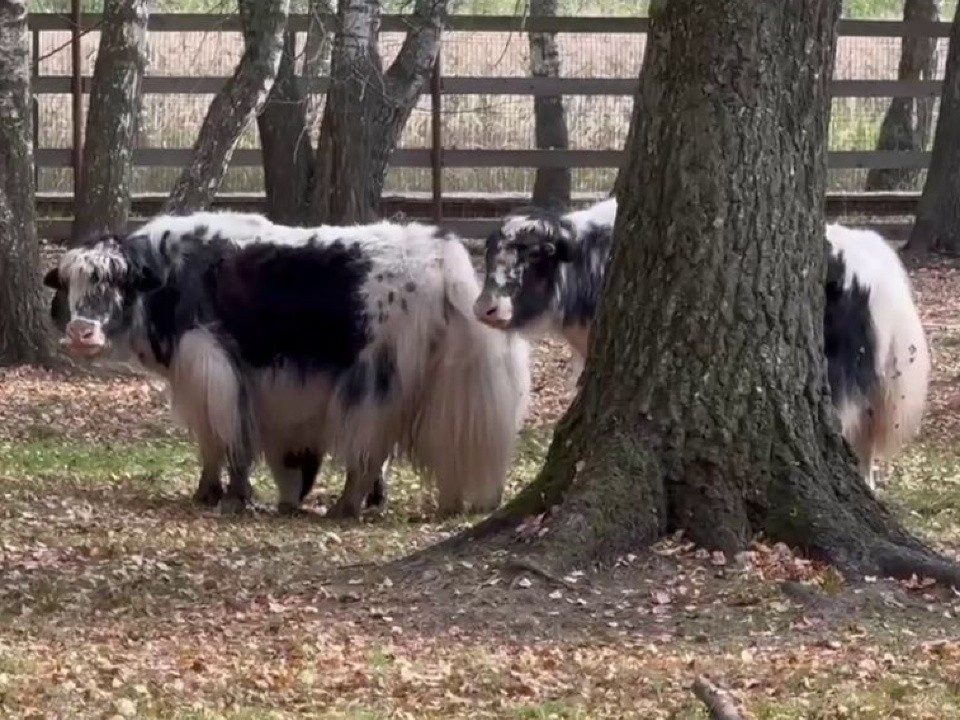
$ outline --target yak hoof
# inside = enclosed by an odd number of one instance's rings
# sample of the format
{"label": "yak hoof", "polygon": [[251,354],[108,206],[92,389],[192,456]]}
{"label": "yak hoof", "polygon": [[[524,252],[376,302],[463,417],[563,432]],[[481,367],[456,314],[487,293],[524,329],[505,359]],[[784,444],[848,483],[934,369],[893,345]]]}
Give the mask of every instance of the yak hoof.
{"label": "yak hoof", "polygon": [[224,493],[222,486],[218,484],[200,485],[193,495],[193,499],[197,504],[208,507],[216,507],[223,497]]}
{"label": "yak hoof", "polygon": [[252,499],[233,496],[227,496],[220,502],[220,511],[221,515],[240,515],[256,510],[255,504]]}
{"label": "yak hoof", "polygon": [[299,505],[288,502],[280,502],[277,506],[277,515],[290,517],[295,516],[301,516],[309,513]]}
{"label": "yak hoof", "polygon": [[385,492],[379,491],[376,489],[366,497],[364,504],[365,508],[382,512],[386,510],[388,503],[388,497]]}
{"label": "yak hoof", "polygon": [[351,503],[346,501],[341,496],[327,511],[325,517],[333,519],[359,519],[361,515],[361,508],[357,507]]}

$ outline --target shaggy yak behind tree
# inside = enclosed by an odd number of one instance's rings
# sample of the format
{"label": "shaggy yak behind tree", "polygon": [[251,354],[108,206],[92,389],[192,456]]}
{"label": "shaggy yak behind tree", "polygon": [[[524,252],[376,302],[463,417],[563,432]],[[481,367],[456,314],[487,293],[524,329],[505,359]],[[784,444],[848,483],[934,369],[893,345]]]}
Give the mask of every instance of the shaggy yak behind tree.
{"label": "shaggy yak behind tree", "polygon": [[220,470],[225,457],[228,471],[227,507],[242,507],[253,498],[248,474],[260,447],[278,487],[280,511],[295,511],[313,482],[325,451],[341,459],[349,470],[345,489],[330,513],[355,517],[376,487],[378,472],[395,447],[437,483],[439,512],[488,511],[498,506],[530,391],[527,341],[487,328],[471,312],[481,288],[462,242],[427,225],[383,223],[347,227],[291,228],[273,224],[261,216],[233,213],[200,213],[181,217],[161,216],[127,237],[103,236],[67,252],[44,282],[57,290],[51,309],[69,351],[78,356],[131,355],[169,382],[174,408],[198,441],[202,469],[197,498],[212,504],[221,500]]}
{"label": "shaggy yak behind tree", "polygon": [[[910,280],[896,252],[877,233],[830,224],[825,228],[828,245],[824,339],[829,381],[843,434],[855,451],[867,481],[874,487],[873,463],[887,461],[917,434],[925,407],[931,364],[925,333],[913,297]],[[612,197],[585,209],[561,215],[544,209],[520,210],[510,215],[486,241],[484,290],[474,306],[478,318],[489,325],[535,337],[548,331],[563,337],[571,347],[578,366],[586,355],[590,331],[598,306],[612,246],[617,203]]]}

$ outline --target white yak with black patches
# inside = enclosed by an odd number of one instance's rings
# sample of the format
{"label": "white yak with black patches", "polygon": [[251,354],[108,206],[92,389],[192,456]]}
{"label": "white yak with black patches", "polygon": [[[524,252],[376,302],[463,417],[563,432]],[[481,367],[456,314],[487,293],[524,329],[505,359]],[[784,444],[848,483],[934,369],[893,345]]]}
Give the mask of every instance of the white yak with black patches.
{"label": "white yak with black patches", "polygon": [[[282,506],[297,506],[307,471],[315,473],[319,456],[328,451],[348,465],[348,481],[333,514],[356,515],[373,488],[376,474],[395,446],[437,483],[440,511],[489,510],[499,504],[516,437],[525,412],[529,390],[528,345],[485,327],[473,317],[472,304],[481,290],[463,244],[427,225],[383,223],[350,227],[288,228],[248,215],[205,213],[194,216],[159,218],[126,238],[107,238],[70,251],[46,281],[69,295],[69,317],[63,325],[68,345],[78,353],[94,354],[124,344],[173,381],[175,402],[202,442],[206,430],[213,446],[200,455],[226,455],[230,481],[227,497],[245,501],[254,444],[261,445],[277,482]],[[90,264],[112,268],[106,273],[87,273]]]}
{"label": "white yak with black patches", "polygon": [[[930,370],[929,349],[906,271],[894,250],[877,233],[828,224],[825,231],[829,249],[824,317],[825,354],[832,393],[844,436],[853,448],[869,483],[874,486],[873,465],[888,460],[917,433],[925,408]],[[477,317],[489,326],[535,338],[548,331],[567,340],[580,367],[586,354],[593,320],[597,310],[613,243],[617,201],[611,197],[588,208],[562,215],[542,210],[521,210],[505,219],[500,228],[487,238],[484,289],[474,306]]]}

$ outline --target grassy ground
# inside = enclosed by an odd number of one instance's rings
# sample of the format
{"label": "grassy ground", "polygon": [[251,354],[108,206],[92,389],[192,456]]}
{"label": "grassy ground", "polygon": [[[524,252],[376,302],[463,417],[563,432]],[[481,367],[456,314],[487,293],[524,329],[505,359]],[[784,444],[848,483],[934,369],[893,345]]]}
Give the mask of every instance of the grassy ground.
{"label": "grassy ground", "polygon": [[[169,422],[160,383],[137,377],[100,378],[25,370],[0,376],[0,718],[155,718],[252,720],[266,718],[693,718],[707,717],[688,689],[693,677],[706,672],[735,693],[755,718],[960,718],[960,594],[919,581],[847,587],[833,572],[763,543],[734,559],[711,556],[674,537],[601,573],[586,567],[562,580],[510,565],[496,554],[387,576],[378,564],[445,537],[474,519],[434,523],[426,493],[405,469],[392,483],[392,506],[384,518],[356,524],[259,516],[235,519],[196,509],[188,500],[198,473],[191,446]],[[959,414],[953,387],[960,368],[960,327],[954,326],[951,305],[960,290],[960,277],[951,266],[940,265],[915,272],[938,369],[923,435],[898,458],[882,496],[913,529],[954,557],[960,556],[960,455],[954,445]],[[565,351],[545,342],[536,355],[536,402],[511,479],[511,492],[534,476],[554,422],[569,399]],[[340,471],[327,467],[317,503],[336,492]],[[257,490],[268,500],[273,490],[261,474]]]}

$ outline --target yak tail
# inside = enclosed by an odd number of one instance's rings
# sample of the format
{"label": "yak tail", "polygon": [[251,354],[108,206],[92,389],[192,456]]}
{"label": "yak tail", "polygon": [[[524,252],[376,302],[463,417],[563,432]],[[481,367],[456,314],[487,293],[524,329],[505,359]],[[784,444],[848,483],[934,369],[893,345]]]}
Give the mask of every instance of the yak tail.
{"label": "yak tail", "polygon": [[488,328],[475,318],[472,307],[480,291],[469,256],[461,243],[447,241],[444,246],[445,302],[445,330],[430,360],[428,377],[424,387],[424,398],[413,432],[411,458],[416,466],[436,483],[440,512],[446,514],[465,511],[488,512],[500,504],[520,428],[525,418],[530,395],[529,344],[518,335]]}

